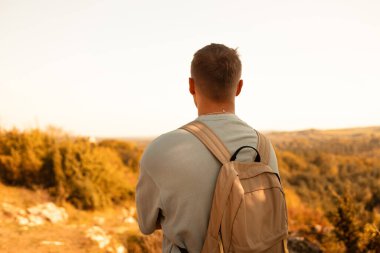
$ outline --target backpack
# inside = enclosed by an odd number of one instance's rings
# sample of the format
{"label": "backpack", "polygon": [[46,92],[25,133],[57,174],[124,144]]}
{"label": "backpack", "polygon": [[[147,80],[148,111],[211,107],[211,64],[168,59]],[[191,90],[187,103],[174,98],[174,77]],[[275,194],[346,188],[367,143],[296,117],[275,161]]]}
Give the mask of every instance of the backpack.
{"label": "backpack", "polygon": [[[284,194],[279,176],[268,165],[270,150],[270,144],[267,138],[258,131],[258,145],[257,149],[251,146],[243,146],[237,149],[232,156],[217,135],[208,127],[200,121],[194,121],[180,128],[188,131],[197,137],[222,164],[215,186],[207,233],[201,253],[268,253],[287,252],[286,240],[288,233],[287,208]],[[254,162],[242,162],[236,161],[238,153],[247,147],[258,152]],[[180,251],[186,252],[185,248]]]}

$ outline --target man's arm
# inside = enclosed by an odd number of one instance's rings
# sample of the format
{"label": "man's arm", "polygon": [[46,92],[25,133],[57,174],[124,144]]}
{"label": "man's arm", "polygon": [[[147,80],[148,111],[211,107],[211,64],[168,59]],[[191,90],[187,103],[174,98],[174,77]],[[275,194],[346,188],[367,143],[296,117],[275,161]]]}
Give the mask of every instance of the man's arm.
{"label": "man's arm", "polygon": [[138,222],[141,232],[145,234],[150,234],[154,232],[154,230],[162,228],[159,222],[160,211],[161,209],[160,191],[155,182],[147,172],[145,167],[146,165],[143,160],[143,158],[140,164],[140,174],[136,190],[136,203],[138,218]]}

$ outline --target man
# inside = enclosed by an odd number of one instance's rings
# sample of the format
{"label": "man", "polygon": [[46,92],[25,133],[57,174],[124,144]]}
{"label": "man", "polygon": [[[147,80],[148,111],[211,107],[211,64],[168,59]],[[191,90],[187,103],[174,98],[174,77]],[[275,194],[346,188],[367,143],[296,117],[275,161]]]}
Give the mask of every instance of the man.
{"label": "man", "polygon": [[[201,142],[190,133],[182,129],[176,129],[157,138],[146,148],[140,163],[140,175],[136,192],[136,199],[138,215],[138,220],[141,231],[145,234],[153,233],[157,229],[163,229],[163,252],[180,252],[179,248],[186,248],[189,253],[197,253],[201,251],[207,230],[214,189],[221,164]],[[241,79],[241,63],[237,51],[220,44],[212,44],[202,48],[196,52],[191,64],[191,76],[189,80],[189,91],[193,98],[198,111],[197,120],[202,122],[212,129],[224,143],[232,155],[240,146],[247,145],[257,147],[258,137],[254,129],[235,115],[235,97],[239,95],[242,89],[243,83]],[[251,161],[256,156],[255,152],[245,148],[239,155],[239,161]],[[278,169],[276,156],[271,146],[269,165],[278,174]]]}

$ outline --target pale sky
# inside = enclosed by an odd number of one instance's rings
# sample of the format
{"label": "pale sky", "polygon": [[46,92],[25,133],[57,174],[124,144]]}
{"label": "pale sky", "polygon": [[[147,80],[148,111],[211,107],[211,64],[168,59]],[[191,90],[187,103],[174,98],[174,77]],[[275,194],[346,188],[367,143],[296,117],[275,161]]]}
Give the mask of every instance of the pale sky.
{"label": "pale sky", "polygon": [[38,1],[20,0],[0,0],[0,128],[17,127],[21,129],[54,125],[74,134],[112,137],[129,136],[133,137],[154,136],[174,129],[196,118],[197,112],[188,90],[188,81],[191,60],[195,51],[210,43],[222,43],[239,50],[243,66],[244,90],[237,99],[236,114],[255,128],[261,130],[294,130],[310,128],[322,129],[380,125],[380,1],[346,0],[312,1],[308,0],[288,1],[281,0],[275,1],[187,1],[71,0],[67,1],[43,0]]}

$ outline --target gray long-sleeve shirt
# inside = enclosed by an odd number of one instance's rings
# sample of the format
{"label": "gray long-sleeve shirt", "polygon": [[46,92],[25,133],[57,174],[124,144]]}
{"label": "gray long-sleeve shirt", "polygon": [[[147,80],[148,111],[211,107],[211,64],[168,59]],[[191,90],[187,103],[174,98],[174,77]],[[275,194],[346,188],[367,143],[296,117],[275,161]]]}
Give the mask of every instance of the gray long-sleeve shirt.
{"label": "gray long-sleeve shirt", "polygon": [[[163,253],[171,252],[179,253],[177,246],[185,248],[191,253],[196,253],[200,252],[206,235],[213,194],[216,181],[221,164],[195,136],[183,129],[177,129],[160,136],[147,147],[140,162],[140,174],[136,191],[136,201],[140,230],[145,234],[151,234],[160,225],[163,231]],[[211,128],[224,143],[232,155],[242,145],[249,145],[256,148],[258,139],[256,132],[247,124],[234,114],[213,114],[200,116],[196,118]],[[252,149],[243,149],[238,156],[238,161],[253,161],[256,155]],[[272,145],[269,164],[274,171],[278,173],[277,159]]]}

